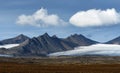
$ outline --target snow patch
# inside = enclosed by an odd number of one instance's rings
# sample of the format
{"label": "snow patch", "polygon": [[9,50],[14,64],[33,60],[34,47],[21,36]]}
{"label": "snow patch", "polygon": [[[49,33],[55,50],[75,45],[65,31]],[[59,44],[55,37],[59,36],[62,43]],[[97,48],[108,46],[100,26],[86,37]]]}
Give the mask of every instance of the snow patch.
{"label": "snow patch", "polygon": [[0,48],[6,48],[7,49],[19,46],[19,44],[7,44],[5,45],[0,45]]}
{"label": "snow patch", "polygon": [[0,57],[14,57],[12,55],[0,54]]}

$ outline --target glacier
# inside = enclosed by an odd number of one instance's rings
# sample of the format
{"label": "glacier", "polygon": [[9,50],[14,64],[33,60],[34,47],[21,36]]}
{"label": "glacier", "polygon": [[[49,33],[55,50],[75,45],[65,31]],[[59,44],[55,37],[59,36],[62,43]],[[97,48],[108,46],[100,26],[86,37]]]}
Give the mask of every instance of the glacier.
{"label": "glacier", "polygon": [[65,51],[61,52],[57,52],[48,54],[48,56],[63,56],[61,55],[68,56],[75,56],[88,55],[101,55],[114,56],[120,56],[120,45],[114,44],[94,44],[96,45],[86,46],[82,46],[74,48],[74,50]]}

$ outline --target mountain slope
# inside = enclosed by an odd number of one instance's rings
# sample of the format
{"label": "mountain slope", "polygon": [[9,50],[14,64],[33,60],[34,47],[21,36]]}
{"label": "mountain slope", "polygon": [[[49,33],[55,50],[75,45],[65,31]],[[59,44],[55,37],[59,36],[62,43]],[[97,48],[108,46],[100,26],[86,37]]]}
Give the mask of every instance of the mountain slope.
{"label": "mountain slope", "polygon": [[1,45],[2,45],[1,41],[0,44]]}
{"label": "mountain slope", "polygon": [[87,38],[84,36],[80,34],[81,35],[76,34],[72,35],[65,39],[68,41],[78,44],[80,46],[87,46],[98,43],[98,42],[92,40]]}
{"label": "mountain slope", "polygon": [[7,44],[18,44],[23,42],[28,39],[30,38],[22,34],[19,35],[19,36],[12,38],[0,41],[1,46],[2,45]]}
{"label": "mountain slope", "polygon": [[105,43],[108,44],[119,44],[120,46],[120,37],[118,37],[114,39],[107,42]]}

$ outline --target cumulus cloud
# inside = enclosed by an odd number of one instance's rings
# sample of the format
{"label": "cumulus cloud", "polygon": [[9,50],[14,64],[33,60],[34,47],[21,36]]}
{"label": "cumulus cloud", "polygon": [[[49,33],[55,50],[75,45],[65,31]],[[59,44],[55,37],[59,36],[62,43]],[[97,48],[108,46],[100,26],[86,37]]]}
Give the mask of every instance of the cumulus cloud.
{"label": "cumulus cloud", "polygon": [[22,25],[29,25],[41,27],[50,26],[64,25],[67,23],[65,22],[61,19],[60,19],[58,15],[54,14],[48,14],[48,11],[46,9],[42,8],[40,9],[31,15],[27,15],[23,14],[19,16],[16,23]]}
{"label": "cumulus cloud", "polygon": [[70,55],[68,56],[73,55],[80,55],[78,56],[83,55],[103,55],[116,56],[120,56],[120,45],[117,45],[113,44],[115,45],[111,44],[95,44],[97,45],[86,46],[82,46],[78,47],[73,50],[61,52],[58,52],[49,54],[49,56],[55,56],[66,55]]}
{"label": "cumulus cloud", "polygon": [[98,9],[99,10],[95,9],[91,9],[86,11],[82,11],[78,12],[72,16],[69,20],[70,23],[76,26],[81,27],[96,26],[97,26],[112,25],[120,23],[120,13],[118,12],[113,8],[111,9],[102,10]]}

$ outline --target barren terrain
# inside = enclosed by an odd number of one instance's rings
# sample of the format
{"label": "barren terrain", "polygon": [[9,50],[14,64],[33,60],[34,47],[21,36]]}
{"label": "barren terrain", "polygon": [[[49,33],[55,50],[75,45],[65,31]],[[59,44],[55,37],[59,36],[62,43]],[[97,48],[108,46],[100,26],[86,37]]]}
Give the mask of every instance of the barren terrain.
{"label": "barren terrain", "polygon": [[0,73],[119,73],[120,71],[120,57],[105,57],[107,56],[99,57],[95,56],[89,57],[90,56],[86,56],[82,57],[63,57],[55,58],[57,57],[47,58],[0,58]]}

